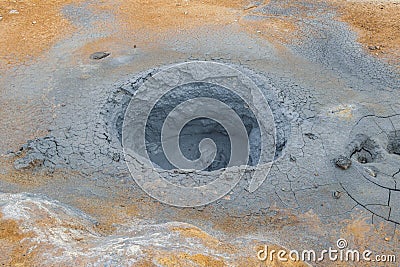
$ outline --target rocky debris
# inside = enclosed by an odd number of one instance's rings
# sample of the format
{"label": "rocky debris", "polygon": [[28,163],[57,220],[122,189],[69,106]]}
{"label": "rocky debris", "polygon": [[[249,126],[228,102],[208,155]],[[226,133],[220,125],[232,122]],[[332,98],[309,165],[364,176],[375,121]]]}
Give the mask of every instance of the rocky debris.
{"label": "rocky debris", "polygon": [[90,55],[90,59],[97,60],[99,60],[107,57],[112,53],[106,52],[96,52]]}
{"label": "rocky debris", "polygon": [[347,157],[342,155],[340,156],[336,159],[335,158],[335,162],[336,166],[344,170],[347,170],[352,164],[352,160]]}

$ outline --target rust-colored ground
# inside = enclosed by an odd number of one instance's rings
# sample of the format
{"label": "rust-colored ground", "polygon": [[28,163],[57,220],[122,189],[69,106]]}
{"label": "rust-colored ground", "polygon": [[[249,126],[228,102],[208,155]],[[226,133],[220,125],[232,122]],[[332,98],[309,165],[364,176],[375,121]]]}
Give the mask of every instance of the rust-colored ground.
{"label": "rust-colored ground", "polygon": [[62,16],[60,12],[62,7],[67,4],[71,3],[75,0],[50,0],[46,1],[34,0],[14,1],[0,0],[0,15],[2,18],[0,21],[0,35],[2,40],[0,44],[0,53],[1,65],[6,64],[13,64],[26,61],[33,59],[45,50],[51,47],[55,42],[63,37],[67,36],[72,32],[73,28],[67,19]]}
{"label": "rust-colored ground", "polygon": [[[225,25],[236,23],[249,33],[265,37],[268,40],[277,40],[282,43],[297,29],[293,22],[280,18],[266,19],[261,22],[251,22],[242,18],[252,9],[245,8],[248,2],[239,0],[205,0],[177,1],[153,0],[115,1],[105,0],[93,5],[93,9],[113,11],[117,18],[115,28],[118,30],[114,36],[96,41],[90,49],[82,48],[88,53],[94,50],[102,50],[111,42],[120,42],[118,35],[126,35],[130,32],[151,32],[153,38],[159,34],[168,34],[172,32],[194,29],[199,26],[210,25]],[[42,1],[36,0],[14,1],[0,0],[0,35],[2,40],[0,44],[0,66],[4,64],[11,66],[34,59],[49,48],[57,41],[70,35],[75,29],[69,21],[59,13],[63,6],[81,0],[58,0]],[[340,19],[347,22],[357,31],[360,41],[370,53],[398,63],[400,56],[400,4],[396,1],[380,3],[376,2],[341,2],[336,2],[342,13]],[[286,227],[307,225],[315,231],[319,231],[322,223],[311,214],[299,216],[289,211],[278,211],[278,216],[263,216],[252,218],[213,217],[212,212],[206,209],[202,212],[187,210],[177,210],[177,217],[211,220],[217,230],[236,235],[249,233],[256,230],[248,225],[268,225],[268,229],[279,231]],[[142,214],[156,214],[161,205],[147,200],[133,202],[124,198],[124,191],[121,196],[105,199],[95,198],[84,198],[70,199],[72,204],[100,220],[100,228],[106,232],[113,232],[112,224],[126,221]],[[17,148],[28,139],[46,134],[45,129],[36,125],[44,125],[43,121],[32,121],[40,116],[32,113],[32,103],[15,103],[7,102],[0,105],[0,115],[3,125],[14,135],[8,140],[0,140],[0,146]],[[354,242],[357,247],[370,246],[369,249],[398,246],[400,240],[394,240],[382,229],[374,229],[362,217],[343,222],[342,236]],[[26,248],[20,241],[28,235],[20,233],[17,222],[3,219],[0,215],[0,244],[4,253],[0,253],[0,262],[6,261],[13,266],[29,266],[30,260],[26,253]],[[0,179],[30,189],[40,186],[52,180],[58,179],[62,181],[64,173],[44,174],[13,170],[5,174],[0,174]],[[159,261],[166,264],[190,262],[194,262],[202,266],[218,266],[219,260],[201,255],[183,255],[161,255]],[[213,246],[219,244],[218,240],[193,227],[186,229],[173,229],[188,237],[199,238]],[[253,259],[243,259],[243,266],[253,266],[257,262]],[[0,164],[11,166],[12,158],[7,158]],[[18,107],[18,112],[11,112],[12,106]],[[153,266],[150,262],[144,262],[143,265]],[[12,256],[5,259],[6,255]]]}
{"label": "rust-colored ground", "polygon": [[28,233],[22,233],[19,228],[18,222],[14,220],[4,219],[0,212],[0,251],[0,263],[4,266],[32,266],[34,258],[34,253],[28,253],[29,245],[22,243],[22,239],[31,237],[32,235]]}
{"label": "rust-colored ground", "polygon": [[358,33],[358,41],[363,44],[367,51],[376,56],[384,58],[393,63],[398,64],[400,63],[400,1],[395,0],[393,1],[340,1],[336,2],[341,12],[341,16],[340,19],[350,24],[354,30]]}
{"label": "rust-colored ground", "polygon": [[[0,139],[0,147],[6,147],[13,150],[17,150],[28,140],[47,135],[48,133],[46,128],[50,119],[53,114],[47,115],[50,113],[44,113],[42,109],[37,108],[38,105],[45,105],[49,107],[49,103],[41,100],[24,98],[19,100],[11,99],[3,100],[0,106],[0,116],[3,129],[7,129],[8,138]],[[2,93],[3,88],[0,87],[0,96]],[[0,54],[3,52],[0,48]],[[4,44],[0,42],[0,46]]]}
{"label": "rust-colored ground", "polygon": [[[279,40],[284,42],[295,29],[294,23],[283,18],[266,18],[258,22],[251,21],[242,19],[253,9],[249,1],[239,0],[227,1],[205,0],[177,0],[173,1],[157,0],[113,1],[106,0],[90,5],[94,12],[110,11],[117,16],[116,25],[97,25],[102,28],[115,29],[115,34],[107,38],[94,42],[98,45],[104,42],[109,43],[110,41],[118,43],[123,39],[129,43],[139,35],[144,35],[147,42],[171,34],[194,29],[201,26],[220,26],[232,24],[238,24],[240,28],[251,34],[257,34],[271,41]],[[0,45],[0,57],[4,60],[1,65],[11,65],[28,62],[53,45],[56,41],[69,36],[74,29],[73,25],[60,13],[62,6],[82,0],[54,0],[44,3],[37,0],[19,1],[12,2],[1,0],[0,5],[0,14],[3,18],[0,22],[0,35],[4,40]],[[19,14],[10,14],[10,10],[17,10]]]}
{"label": "rust-colored ground", "polygon": [[[179,0],[171,1],[157,0],[113,1],[105,0],[96,4],[91,4],[94,10],[109,10],[117,16],[117,25],[107,26],[116,28],[119,36],[130,36],[130,33],[148,33],[153,37],[162,34],[169,34],[186,30],[194,29],[199,26],[212,25],[226,25],[236,23],[243,29],[252,34],[257,34],[271,41],[285,42],[288,38],[292,38],[296,28],[294,21],[279,17],[269,18],[256,22],[242,19],[253,9],[249,1],[237,0],[228,1],[204,0]],[[2,39],[0,50],[1,65],[12,65],[16,63],[27,62],[52,46],[56,41],[68,36],[75,29],[71,24],[60,12],[62,7],[82,0],[53,0],[44,2],[38,0],[12,1],[0,0],[0,35]],[[400,4],[397,0],[389,2],[351,1],[333,0],[341,12],[341,19],[351,25],[359,33],[359,41],[373,54],[395,62],[399,62],[400,38]],[[292,4],[296,6],[296,0]],[[114,40],[120,39],[115,36]]]}

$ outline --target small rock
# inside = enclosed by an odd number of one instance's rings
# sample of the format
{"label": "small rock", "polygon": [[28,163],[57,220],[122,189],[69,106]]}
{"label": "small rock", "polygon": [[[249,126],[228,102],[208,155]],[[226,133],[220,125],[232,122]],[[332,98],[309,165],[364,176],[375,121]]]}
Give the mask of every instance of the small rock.
{"label": "small rock", "polygon": [[341,196],[341,192],[339,191],[335,191],[332,193],[332,197],[335,199],[339,199]]}
{"label": "small rock", "polygon": [[6,153],[6,155],[12,155],[13,156],[17,154],[13,151],[12,150],[8,150]]}
{"label": "small rock", "polygon": [[361,164],[365,164],[368,163],[368,159],[364,156],[360,155],[357,159],[357,161],[361,163]]}
{"label": "small rock", "polygon": [[10,9],[9,14],[19,14],[19,11],[14,9],[12,10],[11,11]]}
{"label": "small rock", "polygon": [[347,170],[352,164],[352,160],[347,157],[342,155],[338,157],[335,161],[336,166],[344,170]]}
{"label": "small rock", "polygon": [[377,176],[377,173],[374,169],[365,167],[365,170],[370,176],[375,177]]}
{"label": "small rock", "polygon": [[389,237],[385,237],[384,240],[388,242],[392,239]]}
{"label": "small rock", "polygon": [[120,154],[118,153],[114,153],[112,157],[112,160],[116,162],[119,162],[120,160]]}
{"label": "small rock", "polygon": [[376,46],[369,46],[367,47],[371,50],[379,50],[382,48],[378,45]]}
{"label": "small rock", "polygon": [[4,17],[0,15],[0,22],[3,18]]}
{"label": "small rock", "polygon": [[314,140],[318,139],[318,136],[312,133],[305,133],[304,135],[309,138],[309,139]]}
{"label": "small rock", "polygon": [[225,200],[231,200],[231,197],[228,195],[227,195],[222,198]]}
{"label": "small rock", "polygon": [[90,55],[90,59],[97,60],[99,60],[109,56],[112,53],[106,52],[96,52]]}
{"label": "small rock", "polygon": [[252,9],[257,7],[257,5],[255,4],[250,4],[243,9],[246,10]]}

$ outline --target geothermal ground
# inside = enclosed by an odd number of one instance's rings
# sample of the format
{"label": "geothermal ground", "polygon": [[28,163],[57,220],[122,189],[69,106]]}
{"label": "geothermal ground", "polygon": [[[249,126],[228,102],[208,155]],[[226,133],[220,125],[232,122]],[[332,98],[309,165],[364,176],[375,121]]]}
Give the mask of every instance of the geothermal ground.
{"label": "geothermal ground", "polygon": [[[399,0],[385,1],[304,1],[176,0],[88,1],[84,0],[18,1],[0,0],[0,264],[8,266],[399,266],[400,258],[400,20],[400,4]],[[243,179],[224,197],[207,205],[191,208],[172,207],[148,196],[135,182],[125,162],[122,143],[122,123],[129,102],[145,81],[171,65],[191,61],[202,61],[223,63],[241,71],[259,86],[268,101],[275,119],[276,140],[273,164],[267,178],[255,192],[249,192],[247,179]],[[373,255],[396,255],[397,262],[385,263],[330,260],[287,262],[260,260],[256,254],[267,245],[270,250],[312,250],[337,249],[339,238],[347,241],[347,248],[361,251],[370,250]],[[227,150],[225,131],[212,124],[197,121],[187,127],[182,147],[191,152],[189,140],[200,139],[212,128],[213,137]],[[254,129],[254,121],[242,104],[232,99],[249,133]],[[171,109],[174,103],[165,101],[153,118],[156,125],[163,110]],[[167,172],[168,178],[178,183],[183,181],[179,173]],[[191,87],[188,93],[178,95],[175,100],[196,94],[196,87]],[[165,162],[154,154],[157,164],[162,166]],[[220,98],[231,98],[219,89]],[[216,163],[210,170],[214,171],[222,167]],[[249,141],[258,142],[257,136]],[[257,152],[249,156],[257,158]]]}

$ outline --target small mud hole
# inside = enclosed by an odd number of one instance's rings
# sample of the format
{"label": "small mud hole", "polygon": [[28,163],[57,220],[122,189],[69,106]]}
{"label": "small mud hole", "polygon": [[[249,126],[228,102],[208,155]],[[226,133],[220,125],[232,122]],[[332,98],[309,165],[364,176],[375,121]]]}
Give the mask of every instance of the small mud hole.
{"label": "small mud hole", "polygon": [[388,144],[387,149],[388,153],[393,154],[400,155],[400,131],[393,131],[388,134]]}
{"label": "small mud hole", "polygon": [[350,149],[351,159],[355,160],[363,164],[370,163],[374,162],[381,157],[380,145],[375,141],[369,137],[363,134],[358,134],[351,143],[350,145]]}

